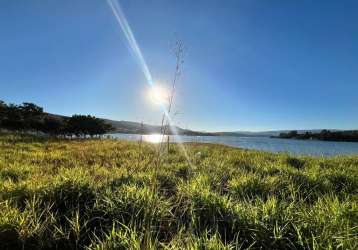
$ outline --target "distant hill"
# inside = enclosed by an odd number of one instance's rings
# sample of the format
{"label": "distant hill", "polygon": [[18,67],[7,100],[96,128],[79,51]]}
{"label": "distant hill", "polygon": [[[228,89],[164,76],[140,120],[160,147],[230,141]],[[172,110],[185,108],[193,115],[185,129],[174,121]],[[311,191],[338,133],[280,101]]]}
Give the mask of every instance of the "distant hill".
{"label": "distant hill", "polygon": [[[114,129],[112,133],[116,133],[137,134],[152,134],[161,133],[161,126],[155,125],[151,125],[142,123],[127,121],[119,121],[107,119],[102,118],[105,122],[112,125]],[[167,128],[168,134],[172,134],[173,129],[175,131],[180,135],[202,135],[200,136],[206,135],[210,136],[214,135],[213,133],[201,132],[184,129],[181,128],[173,125],[172,129]],[[53,118],[62,119],[66,118],[68,116],[58,115],[56,114],[46,113],[47,115],[48,116]]]}
{"label": "distant hill", "polygon": [[[243,131],[223,132],[209,132],[197,131],[186,129],[181,128],[177,126],[174,126],[173,129],[166,129],[170,135],[174,129],[179,135],[205,136],[223,136],[246,137],[273,137],[278,136],[282,133],[287,133],[291,131],[291,130],[262,131],[260,132]],[[114,128],[113,133],[139,134],[152,134],[161,133],[161,127],[157,125],[152,125],[143,123],[127,121],[119,121],[107,119],[103,119],[107,123],[111,124]],[[301,134],[308,132],[314,133],[318,133],[323,129],[316,129],[312,130],[297,130],[298,133]],[[54,117],[61,119],[67,117],[60,115],[52,114],[48,114],[49,116]],[[341,131],[334,129],[330,129],[330,131]]]}
{"label": "distant hill", "polygon": [[[291,130],[264,131],[258,132],[244,131],[222,132],[210,132],[196,131],[185,129],[175,126],[174,129],[180,135],[207,136],[222,136],[245,137],[273,137],[278,136],[282,133],[287,133],[291,131]],[[116,121],[107,119],[103,119],[108,123],[112,125],[115,129],[115,133],[141,134],[147,134],[160,133],[160,126],[154,125],[142,124],[137,122],[123,121]],[[297,130],[298,134],[303,134],[307,132],[314,133],[319,133],[322,129],[316,129],[312,130]],[[331,129],[329,130],[333,132],[339,131],[341,130]],[[167,131],[173,131],[168,129],[167,129]]]}
{"label": "distant hill", "polygon": [[274,132],[276,131],[260,132],[259,132],[241,131],[236,131],[232,132],[216,132],[212,133],[212,135],[219,136],[226,136],[243,137],[268,137],[273,136],[277,134],[278,135],[279,133]]}
{"label": "distant hill", "polygon": [[[117,133],[139,134],[150,134],[161,133],[161,126],[155,125],[151,125],[142,123],[127,121],[116,121],[114,120],[104,119],[106,123],[110,124],[115,128],[114,132]],[[185,129],[175,126],[174,125],[171,129],[167,127],[166,131],[171,135],[173,130],[177,132],[180,135],[215,135],[212,133],[202,132]]]}

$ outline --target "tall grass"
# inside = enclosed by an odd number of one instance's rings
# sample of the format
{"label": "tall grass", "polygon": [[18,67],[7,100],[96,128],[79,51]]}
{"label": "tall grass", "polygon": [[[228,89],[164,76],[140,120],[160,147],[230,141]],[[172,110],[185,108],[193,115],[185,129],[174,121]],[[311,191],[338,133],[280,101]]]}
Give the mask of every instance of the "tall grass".
{"label": "tall grass", "polygon": [[66,140],[39,138],[22,135],[1,135],[0,140],[0,249],[358,249],[358,156],[325,158],[301,157],[230,148],[225,146],[202,144],[188,144],[187,149],[194,166],[189,166],[176,144],[171,145],[171,153],[162,156],[160,168],[155,165],[156,150],[154,145],[142,143],[139,149],[138,143],[113,140]]}

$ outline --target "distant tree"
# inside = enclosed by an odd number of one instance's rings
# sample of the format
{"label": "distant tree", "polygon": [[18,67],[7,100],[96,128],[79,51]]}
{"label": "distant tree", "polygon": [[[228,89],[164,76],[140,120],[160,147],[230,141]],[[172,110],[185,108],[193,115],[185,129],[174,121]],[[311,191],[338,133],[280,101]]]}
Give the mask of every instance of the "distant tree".
{"label": "distant tree", "polygon": [[108,133],[114,130],[114,127],[110,124],[106,123],[104,120],[100,119],[97,118],[97,125],[98,125],[97,127],[96,134],[100,136],[101,135]]}
{"label": "distant tree", "polygon": [[7,105],[4,101],[0,100],[0,114],[4,114],[2,113],[6,110],[7,106]]}
{"label": "distant tree", "polygon": [[66,132],[72,136],[73,135],[77,136],[78,137],[82,135],[83,131],[83,116],[79,115],[73,115],[73,116],[69,118],[66,124]]}
{"label": "distant tree", "polygon": [[7,109],[7,105],[4,101],[0,100],[0,129],[3,128],[3,120],[5,120],[6,116]]}
{"label": "distant tree", "polygon": [[74,135],[78,137],[85,137],[88,135],[92,137],[96,135],[101,135],[111,131],[113,129],[111,125],[107,124],[104,120],[88,115],[74,115],[68,119],[66,126],[66,132],[70,134],[70,135]]}
{"label": "distant tree", "polygon": [[332,133],[328,130],[325,129],[321,130],[320,134],[325,135],[330,134],[328,133]]}
{"label": "distant tree", "polygon": [[42,124],[42,128],[41,130],[45,133],[49,134],[53,136],[63,135],[65,132],[65,123],[64,119],[49,117],[45,117]]}
{"label": "distant tree", "polygon": [[43,115],[43,108],[32,103],[25,102],[19,107],[23,113],[23,115],[25,118],[30,117],[37,117]]}
{"label": "distant tree", "polygon": [[4,128],[8,130],[17,131],[28,131],[32,130],[39,131],[52,135],[65,135],[81,137],[101,135],[110,132],[114,128],[108,124],[103,120],[89,115],[74,115],[69,118],[58,118],[47,115],[43,112],[43,108],[32,103],[25,102],[21,105],[10,104],[8,105],[4,102],[0,100],[0,128]]}
{"label": "distant tree", "polygon": [[331,132],[331,131],[324,129],[322,130],[321,131],[319,135],[319,139],[324,140],[328,140],[332,137]]}
{"label": "distant tree", "polygon": [[24,129],[29,130],[34,130],[38,131],[41,130],[42,125],[43,121],[42,120],[44,115],[43,110],[43,108],[32,103],[24,102],[19,108],[21,112],[23,122],[24,126]]}
{"label": "distant tree", "polygon": [[312,137],[312,133],[308,131],[306,131],[304,135],[301,136],[302,139],[310,139]]}
{"label": "distant tree", "polygon": [[293,130],[289,132],[288,135],[290,137],[296,137],[298,135],[298,131],[297,130]]}
{"label": "distant tree", "polygon": [[36,130],[36,131],[40,130],[42,125],[42,121],[43,109],[40,107],[32,103],[24,103],[21,105],[12,104],[6,105],[6,103],[0,100],[0,126],[8,130],[20,131],[27,130]]}
{"label": "distant tree", "polygon": [[14,104],[10,104],[6,107],[4,119],[2,122],[3,127],[8,130],[22,131],[25,127],[24,122],[22,118],[22,114],[21,110],[19,106]]}

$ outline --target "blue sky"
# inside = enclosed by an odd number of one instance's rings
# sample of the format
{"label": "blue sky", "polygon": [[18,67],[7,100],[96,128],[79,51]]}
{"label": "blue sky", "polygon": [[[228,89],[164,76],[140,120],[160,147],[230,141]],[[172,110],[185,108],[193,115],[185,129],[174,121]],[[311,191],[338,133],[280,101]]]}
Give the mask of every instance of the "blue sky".
{"label": "blue sky", "polygon": [[[174,110],[182,113],[174,118],[177,124],[185,128],[212,131],[292,129],[336,128],[347,129],[358,128],[358,1],[310,1],[247,0],[159,1],[119,0],[155,81],[165,84],[172,79],[175,60],[171,52],[171,44],[179,37],[187,47],[182,77],[178,84]],[[66,115],[77,113],[94,115],[106,118],[159,124],[161,115],[160,108],[151,102],[147,95],[148,85],[141,70],[129,49],[122,32],[105,0],[78,1],[32,0],[5,0],[0,2],[0,98],[7,102],[20,103],[24,101],[34,102],[44,107],[46,111]]]}

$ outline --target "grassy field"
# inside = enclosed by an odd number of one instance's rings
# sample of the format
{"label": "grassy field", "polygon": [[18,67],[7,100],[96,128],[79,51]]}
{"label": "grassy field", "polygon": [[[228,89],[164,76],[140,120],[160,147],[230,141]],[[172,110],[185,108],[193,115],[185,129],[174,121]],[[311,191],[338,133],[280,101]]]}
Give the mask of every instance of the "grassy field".
{"label": "grassy field", "polygon": [[138,143],[110,140],[52,140],[16,135],[1,135],[0,140],[0,249],[296,249],[358,249],[358,156],[328,158],[293,157],[285,154],[276,154],[231,148],[217,145],[188,144],[187,149],[192,162],[192,167],[187,162],[176,145],[172,145],[170,154],[164,155],[159,168],[155,163],[155,147],[150,144],[143,144],[140,148]]}

